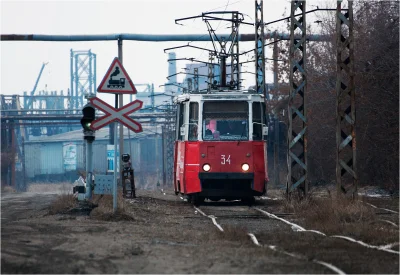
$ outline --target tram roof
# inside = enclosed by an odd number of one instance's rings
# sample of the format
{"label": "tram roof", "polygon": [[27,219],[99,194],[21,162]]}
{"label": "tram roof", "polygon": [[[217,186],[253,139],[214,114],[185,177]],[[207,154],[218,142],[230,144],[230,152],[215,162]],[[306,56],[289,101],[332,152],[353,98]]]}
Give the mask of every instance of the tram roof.
{"label": "tram roof", "polygon": [[194,100],[247,100],[264,101],[264,95],[257,93],[252,90],[210,90],[212,91],[193,93],[187,93],[179,95],[174,98],[174,102],[175,104],[193,99]]}

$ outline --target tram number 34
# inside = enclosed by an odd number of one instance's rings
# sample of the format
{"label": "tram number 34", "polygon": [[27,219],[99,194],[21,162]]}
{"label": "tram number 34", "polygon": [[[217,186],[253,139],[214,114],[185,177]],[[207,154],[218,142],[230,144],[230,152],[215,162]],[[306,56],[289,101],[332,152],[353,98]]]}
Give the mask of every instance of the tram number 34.
{"label": "tram number 34", "polygon": [[221,164],[224,165],[229,164],[229,165],[231,164],[230,155],[221,155]]}

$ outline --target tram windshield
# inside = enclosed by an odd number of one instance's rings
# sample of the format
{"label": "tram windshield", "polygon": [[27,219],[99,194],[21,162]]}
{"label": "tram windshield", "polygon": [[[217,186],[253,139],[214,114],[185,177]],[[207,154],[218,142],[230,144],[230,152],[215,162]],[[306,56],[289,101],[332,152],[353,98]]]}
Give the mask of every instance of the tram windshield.
{"label": "tram windshield", "polygon": [[203,107],[203,140],[222,140],[226,141],[233,140],[249,140],[248,113],[248,102],[244,101],[235,101],[223,102],[219,101],[217,102],[204,102]]}

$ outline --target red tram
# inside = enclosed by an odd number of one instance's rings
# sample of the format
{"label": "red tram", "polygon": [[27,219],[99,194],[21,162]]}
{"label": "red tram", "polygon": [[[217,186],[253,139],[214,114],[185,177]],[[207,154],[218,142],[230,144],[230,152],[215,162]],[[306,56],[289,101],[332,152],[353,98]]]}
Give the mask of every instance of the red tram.
{"label": "red tram", "polygon": [[264,96],[258,93],[224,90],[226,91],[210,91],[206,93],[184,94],[176,97],[177,111],[176,137],[174,159],[174,185],[175,193],[184,195],[190,201],[196,204],[203,202],[207,198],[215,202],[222,199],[229,200],[239,199],[250,203],[254,202],[254,196],[259,196],[265,194],[268,180],[267,169],[267,146],[266,141],[268,129],[266,123]]}

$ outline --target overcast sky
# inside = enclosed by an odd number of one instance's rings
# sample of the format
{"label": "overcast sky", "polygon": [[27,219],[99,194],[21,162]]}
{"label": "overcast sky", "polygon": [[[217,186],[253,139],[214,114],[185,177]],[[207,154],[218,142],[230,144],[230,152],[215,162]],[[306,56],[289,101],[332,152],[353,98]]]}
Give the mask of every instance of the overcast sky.
{"label": "overcast sky", "polygon": [[[197,15],[207,11],[222,10],[237,10],[243,13],[247,22],[254,23],[255,11],[255,0],[174,0],[155,0],[107,1],[18,1],[1,1],[1,34],[94,34],[129,33],[152,34],[207,34],[206,24],[199,19],[185,21],[183,26],[175,24],[175,19]],[[101,81],[112,60],[117,54],[117,42],[68,42],[6,41],[1,43],[1,94],[23,94],[23,91],[31,92],[43,62],[49,62],[45,68],[37,90],[57,91],[64,90],[64,94],[70,87],[70,50],[90,50],[97,54],[97,85]],[[157,88],[167,82],[168,69],[167,56],[162,49],[185,44],[187,42],[150,42],[124,41],[123,50],[123,64],[134,83],[154,83],[157,91],[163,91],[164,87]],[[264,22],[281,18],[285,8],[290,12],[290,0],[264,0]],[[207,61],[207,52],[197,50],[176,50],[177,58],[192,57]],[[254,42],[244,42],[240,44],[240,52],[254,48]],[[226,29],[228,22],[221,22],[218,26],[218,33],[229,33],[231,29]],[[242,75],[246,79],[244,86],[254,85],[254,75]],[[242,25],[239,33],[254,33],[254,27]],[[198,42],[192,45],[210,48],[213,46],[210,42]],[[249,64],[241,70],[254,71],[254,64]],[[179,62],[177,68],[179,73],[187,62]],[[241,61],[253,59],[252,53],[243,57]],[[267,71],[267,80],[272,81],[272,74]],[[179,76],[177,81],[182,81],[184,76]],[[271,52],[267,49],[267,56],[271,57]]]}

